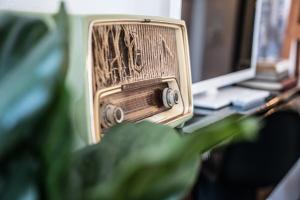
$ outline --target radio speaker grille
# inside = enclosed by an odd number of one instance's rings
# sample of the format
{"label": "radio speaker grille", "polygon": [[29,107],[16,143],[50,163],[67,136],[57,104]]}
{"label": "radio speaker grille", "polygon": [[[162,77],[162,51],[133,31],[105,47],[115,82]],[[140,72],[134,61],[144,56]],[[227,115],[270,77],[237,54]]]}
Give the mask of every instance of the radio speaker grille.
{"label": "radio speaker grille", "polygon": [[165,77],[174,77],[179,83],[179,74],[178,51],[176,40],[176,28],[149,24],[95,24],[92,30],[92,48],[94,77],[93,81],[94,92],[107,87],[132,83],[142,81]]}

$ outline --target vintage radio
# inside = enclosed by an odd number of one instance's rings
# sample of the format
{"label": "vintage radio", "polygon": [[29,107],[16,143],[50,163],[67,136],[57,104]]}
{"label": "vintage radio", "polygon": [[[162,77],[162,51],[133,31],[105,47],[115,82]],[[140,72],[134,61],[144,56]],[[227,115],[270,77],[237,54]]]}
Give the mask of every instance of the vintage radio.
{"label": "vintage radio", "polygon": [[81,134],[79,140],[85,144],[100,142],[101,137],[105,135],[106,130],[116,124],[124,122],[138,122],[142,120],[147,120],[157,123],[165,124],[174,127],[179,126],[192,116],[192,104],[191,81],[187,35],[184,21],[161,18],[153,18],[137,16],[71,16],[71,22],[70,67],[67,82],[72,92],[72,106],[75,130]]}

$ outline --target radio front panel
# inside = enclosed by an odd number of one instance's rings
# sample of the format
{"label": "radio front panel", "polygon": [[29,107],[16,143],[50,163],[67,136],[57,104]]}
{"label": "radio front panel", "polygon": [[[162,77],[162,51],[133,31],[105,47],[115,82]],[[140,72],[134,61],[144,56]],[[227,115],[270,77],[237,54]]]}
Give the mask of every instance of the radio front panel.
{"label": "radio front panel", "polygon": [[[174,127],[183,123],[192,116],[192,104],[191,79],[186,28],[183,21],[157,18],[144,18],[140,16],[98,16],[86,17],[75,16],[73,26],[73,40],[71,48],[72,64],[69,74],[69,81],[77,95],[72,106],[79,111],[78,105],[85,104],[84,113],[77,112],[75,127],[81,124],[80,120],[87,121],[87,126],[90,130],[88,137],[83,137],[90,143],[98,143],[110,127],[123,122],[137,122],[144,120],[167,125]],[[80,73],[83,64],[88,73]],[[85,75],[84,87],[82,88],[82,79]],[[82,37],[87,39],[77,40]]]}

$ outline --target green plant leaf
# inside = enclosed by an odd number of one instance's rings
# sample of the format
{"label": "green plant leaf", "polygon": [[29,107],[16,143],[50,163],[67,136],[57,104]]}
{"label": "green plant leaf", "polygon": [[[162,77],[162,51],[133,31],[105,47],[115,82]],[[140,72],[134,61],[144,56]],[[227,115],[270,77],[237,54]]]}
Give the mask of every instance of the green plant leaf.
{"label": "green plant leaf", "polygon": [[42,162],[42,171],[40,172],[40,176],[43,177],[45,198],[58,200],[60,199],[65,200],[69,196],[68,193],[72,192],[69,187],[70,183],[69,175],[69,165],[71,160],[72,152],[72,134],[70,121],[69,114],[70,112],[68,107],[69,101],[69,96],[67,92],[63,89],[64,87],[62,85],[60,92],[54,97],[57,97],[50,107],[48,108],[47,115],[46,114],[41,122],[40,120],[40,131],[44,135],[40,135],[37,139],[37,143],[41,144],[39,151],[40,153],[40,157],[39,161]]}
{"label": "green plant leaf", "polygon": [[27,54],[28,50],[35,46],[48,31],[49,29],[47,25],[40,19],[28,16],[19,17],[12,14],[0,14],[0,50],[0,80],[9,72],[17,67],[19,61],[23,61],[25,55]]}
{"label": "green plant leaf", "polygon": [[[7,31],[14,36],[8,35],[4,40],[0,39],[0,65],[3,73],[0,78],[0,199],[66,199],[67,193],[69,161],[71,154],[72,134],[70,129],[69,110],[69,98],[64,86],[64,78],[68,62],[68,27],[66,12],[61,8],[60,14],[47,18],[53,22],[54,27],[48,28],[43,17],[32,17],[9,14],[0,19],[1,34]],[[43,32],[45,26],[47,31]]]}
{"label": "green plant leaf", "polygon": [[26,152],[21,155],[15,155],[14,158],[5,163],[1,163],[0,170],[0,199],[3,200],[22,199],[26,199],[26,197],[30,199],[35,200],[39,199],[37,176],[38,164],[36,160],[29,154]]}
{"label": "green plant leaf", "polygon": [[200,154],[220,143],[226,140],[231,139],[244,134],[254,133],[257,127],[250,127],[253,129],[245,131],[245,127],[249,124],[251,119],[240,120],[237,124],[238,117],[232,117],[208,127],[199,130],[193,134],[181,136],[172,128],[147,122],[143,122],[136,124],[126,124],[114,127],[107,132],[101,143],[87,148],[79,152],[78,156],[74,164],[76,175],[82,179],[81,186],[83,189],[80,199],[180,199],[191,187],[197,175],[200,162]]}
{"label": "green plant leaf", "polygon": [[[38,43],[27,50],[26,54],[21,57],[24,59],[18,60],[18,56],[14,57],[14,54],[10,55],[10,59],[19,64],[10,71],[0,80],[0,94],[1,98],[0,105],[0,157],[19,141],[31,133],[46,107],[50,102],[58,80],[62,80],[63,75],[62,72],[63,68],[61,67],[64,63],[65,49],[65,44],[61,39],[62,37],[60,29],[56,29],[55,31],[49,31]],[[26,23],[22,18],[10,26],[19,26],[20,22]],[[4,46],[9,49],[8,45]],[[37,29],[41,28],[38,25]],[[5,52],[6,50],[0,51],[1,52]]]}

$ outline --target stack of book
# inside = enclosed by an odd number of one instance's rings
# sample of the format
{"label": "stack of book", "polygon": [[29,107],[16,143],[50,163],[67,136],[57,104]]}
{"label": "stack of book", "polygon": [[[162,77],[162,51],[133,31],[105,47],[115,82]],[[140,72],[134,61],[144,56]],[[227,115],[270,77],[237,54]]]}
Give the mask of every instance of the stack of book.
{"label": "stack of book", "polygon": [[275,92],[279,92],[287,90],[292,88],[296,86],[297,84],[297,78],[294,76],[289,75],[290,63],[288,60],[281,60],[279,61],[260,61],[257,66],[257,71],[256,78],[245,82],[241,83],[242,86],[258,89],[266,90]]}

